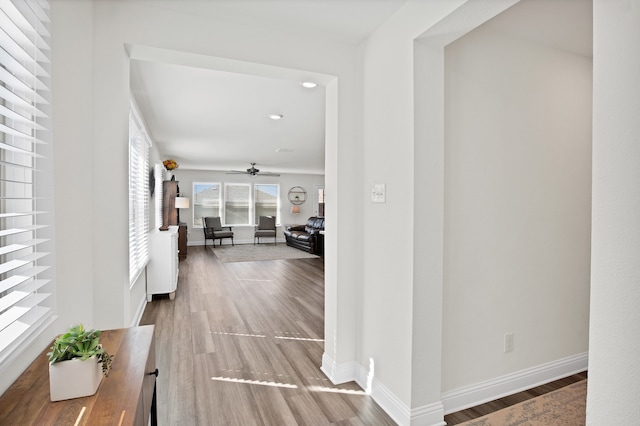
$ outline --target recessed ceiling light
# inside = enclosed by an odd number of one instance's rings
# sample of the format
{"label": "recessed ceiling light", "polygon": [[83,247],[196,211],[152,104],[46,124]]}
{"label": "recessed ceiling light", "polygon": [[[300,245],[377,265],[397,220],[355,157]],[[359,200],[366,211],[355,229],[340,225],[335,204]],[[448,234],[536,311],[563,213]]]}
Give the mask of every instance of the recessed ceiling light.
{"label": "recessed ceiling light", "polygon": [[281,147],[283,148],[278,148],[277,147],[276,152],[280,153],[287,152],[292,152],[295,150],[291,148]]}
{"label": "recessed ceiling light", "polygon": [[269,117],[270,118],[273,120],[279,120],[283,118],[283,115],[281,114],[270,114]]}
{"label": "recessed ceiling light", "polygon": [[303,87],[308,88],[313,88],[317,87],[317,83],[306,81],[308,82],[303,82],[301,83]]}

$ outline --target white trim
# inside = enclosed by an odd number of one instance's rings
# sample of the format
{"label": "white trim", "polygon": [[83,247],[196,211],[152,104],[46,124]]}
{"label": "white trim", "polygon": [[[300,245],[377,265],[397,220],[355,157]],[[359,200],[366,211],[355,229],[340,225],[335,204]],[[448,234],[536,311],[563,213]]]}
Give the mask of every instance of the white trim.
{"label": "white trim", "polygon": [[411,415],[410,426],[446,426],[446,422],[443,420],[444,416],[444,410],[442,402],[438,402],[419,407],[411,410]]}
{"label": "white trim", "polygon": [[444,415],[444,410],[443,405],[440,401],[416,408],[412,409],[404,403],[380,381],[374,377],[370,378],[368,370],[360,364],[358,376],[356,381],[391,418],[400,425],[415,426],[444,426],[447,424],[443,421]]}
{"label": "white trim", "polygon": [[411,409],[405,404],[394,394],[376,378],[374,376],[372,383],[371,396],[378,405],[395,421],[400,425],[411,425]]}
{"label": "white trim", "polygon": [[[134,327],[139,325],[143,315],[145,309],[147,304],[147,303],[146,293],[141,299],[135,314],[130,324],[130,327]],[[145,272],[146,274],[146,269]]]}
{"label": "white trim", "polygon": [[355,360],[348,363],[340,364],[336,364],[334,360],[325,353],[323,353],[321,370],[329,379],[334,385],[345,383],[352,381],[357,381],[357,374],[359,367],[359,365]]}
{"label": "white trim", "polygon": [[324,352],[321,369],[334,385],[354,381],[371,396],[376,403],[395,421],[400,425],[415,426],[445,426],[443,419],[445,415],[491,401],[587,370],[588,364],[588,352],[585,352],[536,366],[473,385],[443,393],[440,401],[412,409],[403,402],[381,382],[377,378],[373,377],[369,386],[368,370],[360,364],[354,361],[337,365],[334,360]]}
{"label": "white trim", "polygon": [[587,370],[588,364],[588,352],[585,352],[530,368],[482,382],[443,393],[442,400],[444,407],[444,413],[447,414],[468,408],[494,400],[522,391]]}
{"label": "white trim", "polygon": [[438,402],[412,409],[405,404],[381,382],[374,377],[370,379],[368,370],[360,364],[354,361],[337,365],[331,357],[323,353],[321,369],[334,385],[354,381],[398,424],[410,426],[445,426],[443,404]]}

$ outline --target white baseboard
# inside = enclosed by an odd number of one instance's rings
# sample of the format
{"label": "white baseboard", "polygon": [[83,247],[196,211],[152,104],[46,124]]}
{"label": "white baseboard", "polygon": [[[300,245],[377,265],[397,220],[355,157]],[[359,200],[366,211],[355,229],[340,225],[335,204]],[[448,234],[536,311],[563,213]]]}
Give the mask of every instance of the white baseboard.
{"label": "white baseboard", "polygon": [[357,382],[392,419],[401,426],[444,426],[447,424],[443,421],[444,413],[443,405],[439,402],[434,403],[412,409],[404,403],[382,383],[376,377],[370,377],[367,369],[362,366],[360,366]]}
{"label": "white baseboard", "polygon": [[354,381],[396,422],[402,426],[445,426],[443,406],[440,402],[412,409],[405,404],[392,392],[377,379],[369,376],[369,371],[363,366],[355,361],[341,364],[336,364],[334,360],[325,353],[323,356],[321,369],[334,385]]}
{"label": "white baseboard", "polygon": [[357,381],[357,373],[360,365],[355,361],[342,364],[338,364],[329,356],[325,353],[323,353],[321,370],[329,379],[334,385],[345,383],[352,381]]}
{"label": "white baseboard", "polygon": [[443,393],[440,401],[412,409],[404,403],[382,383],[374,377],[369,377],[367,368],[354,361],[337,365],[329,355],[323,354],[321,369],[334,385],[354,381],[373,398],[376,403],[396,422],[402,426],[445,426],[444,415],[497,399],[587,370],[588,364],[588,352],[572,356],[523,370],[473,385]]}
{"label": "white baseboard", "polygon": [[561,359],[506,375],[483,382],[446,392],[442,394],[442,402],[444,406],[444,413],[447,414],[465,409],[494,400],[581,372],[586,371],[588,367],[588,352]]}

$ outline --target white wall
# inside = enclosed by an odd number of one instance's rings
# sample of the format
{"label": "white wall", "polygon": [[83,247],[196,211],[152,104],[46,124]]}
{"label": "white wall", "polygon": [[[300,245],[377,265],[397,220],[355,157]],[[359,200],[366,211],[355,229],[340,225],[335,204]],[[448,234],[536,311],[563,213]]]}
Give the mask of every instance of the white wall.
{"label": "white wall", "polygon": [[[93,315],[93,288],[89,283],[93,268],[91,255],[94,244],[92,208],[92,200],[98,196],[93,192],[92,162],[94,157],[94,149],[91,143],[93,131],[92,84],[91,78],[93,53],[92,46],[92,20],[93,5],[89,2],[76,5],[71,2],[54,2],[52,6],[52,30],[53,118],[53,129],[55,160],[56,221],[57,289],[58,332],[72,324],[81,322],[88,327],[95,326]],[[65,25],[74,26],[75,34],[65,31]],[[67,16],[66,22],[62,22],[57,18],[62,15]],[[83,237],[77,238],[81,229]],[[72,67],[65,64],[74,63]]]}
{"label": "white wall", "polygon": [[587,402],[587,425],[618,424],[640,424],[640,385],[637,379],[640,375],[640,261],[640,228],[639,224],[640,200],[640,123],[637,116],[640,109],[640,84],[638,77],[640,66],[640,51],[627,48],[640,38],[640,4],[636,1],[594,0],[594,60],[593,195],[592,280],[589,373],[589,386]]}
{"label": "white wall", "polygon": [[[216,182],[224,185],[224,183],[280,184],[280,203],[281,207],[279,221],[282,225],[277,228],[277,241],[284,241],[283,229],[284,225],[295,224],[304,224],[309,217],[315,215],[312,192],[314,185],[324,185],[324,176],[316,175],[283,174],[279,177],[257,177],[253,178],[247,175],[229,175],[219,171],[191,170],[179,168],[173,172],[179,184],[181,196],[190,198],[190,208],[193,204],[193,198],[192,194],[193,182]],[[204,245],[203,228],[193,228],[193,208],[189,209],[180,210],[180,221],[187,223],[188,235],[188,245]],[[287,197],[288,191],[294,186],[299,186],[307,190],[307,201],[300,205],[300,214],[290,214],[291,205]],[[254,239],[254,226],[240,226],[234,225],[234,244],[253,243]],[[211,241],[207,241],[207,245],[212,246]],[[266,239],[262,241],[274,241],[271,239]],[[226,239],[223,244],[230,243]]]}
{"label": "white wall", "polygon": [[[518,39],[480,27],[445,48],[445,241],[442,387],[445,392],[588,351],[591,200],[591,125],[592,59]],[[503,353],[505,333],[515,334],[514,352]]]}

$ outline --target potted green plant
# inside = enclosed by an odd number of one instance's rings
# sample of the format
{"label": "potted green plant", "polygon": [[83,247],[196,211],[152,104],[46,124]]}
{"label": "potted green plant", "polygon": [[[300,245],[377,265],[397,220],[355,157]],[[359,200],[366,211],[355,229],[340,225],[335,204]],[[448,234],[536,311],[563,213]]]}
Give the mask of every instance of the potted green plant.
{"label": "potted green plant", "polygon": [[47,355],[49,359],[50,392],[51,400],[56,401],[92,395],[96,392],[103,376],[108,376],[113,357],[106,352],[100,343],[101,330],[85,330],[82,324],[72,327],[66,332],[55,339],[50,351]]}

